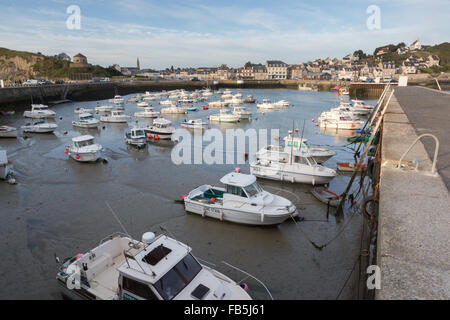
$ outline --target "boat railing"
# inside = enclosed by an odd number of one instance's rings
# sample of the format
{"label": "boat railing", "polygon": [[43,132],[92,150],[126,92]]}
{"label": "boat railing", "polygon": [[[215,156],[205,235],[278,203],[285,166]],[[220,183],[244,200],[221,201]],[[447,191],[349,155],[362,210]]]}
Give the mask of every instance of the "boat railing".
{"label": "boat railing", "polygon": [[260,280],[254,276],[249,273],[242,270],[224,261],[222,261],[222,263],[233,269],[234,269],[246,275],[247,277],[243,279],[236,283],[240,284],[247,278],[249,277],[253,279],[263,286],[264,290],[265,289],[269,296],[271,300],[275,300],[274,299],[270,291],[264,283]]}
{"label": "boat railing", "polygon": [[109,235],[103,238],[99,243],[99,246],[107,241],[111,240],[117,237],[131,237],[125,233],[121,232],[116,232],[114,233]]}

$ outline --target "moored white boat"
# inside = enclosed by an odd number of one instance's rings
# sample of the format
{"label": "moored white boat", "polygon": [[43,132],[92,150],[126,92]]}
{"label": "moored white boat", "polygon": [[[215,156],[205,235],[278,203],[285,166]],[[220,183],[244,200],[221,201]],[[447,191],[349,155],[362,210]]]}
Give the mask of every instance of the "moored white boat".
{"label": "moored white boat", "polygon": [[102,122],[119,123],[126,123],[131,117],[127,115],[124,114],[123,111],[119,110],[112,110],[110,115],[105,115],[100,117],[100,121]]}
{"label": "moored white boat", "polygon": [[77,127],[88,128],[97,128],[100,122],[99,120],[95,118],[92,114],[88,113],[84,113],[86,114],[81,114],[79,115],[79,119],[77,120],[72,121],[72,125]]}
{"label": "moored white boat", "polygon": [[220,114],[214,114],[209,116],[209,120],[213,122],[236,123],[239,122],[240,117],[237,115],[233,114],[231,110],[229,109],[221,109],[219,113]]}
{"label": "moored white boat", "polygon": [[204,123],[202,119],[193,119],[182,122],[181,125],[182,127],[190,129],[203,129],[206,127],[207,123],[205,121]]}
{"label": "moored white boat", "polygon": [[293,183],[303,183],[315,185],[328,183],[337,175],[335,170],[319,165],[312,157],[307,154],[292,149],[288,153],[280,146],[270,145],[263,148],[255,154],[256,160],[250,164],[250,172],[258,177],[267,179],[292,182]]}
{"label": "moored white boat", "polygon": [[119,95],[116,95],[114,98],[109,100],[110,103],[117,105],[124,104],[125,101],[123,97]]}
{"label": "moored white boat", "polygon": [[138,103],[137,102],[137,107],[144,108],[149,107],[149,104],[147,102],[143,101]]}
{"label": "moored white boat", "polygon": [[57,115],[56,114],[53,110],[49,110],[47,105],[37,104],[33,104],[31,105],[32,109],[24,112],[24,117],[32,118],[34,119],[53,118]]}
{"label": "moored white boat", "polygon": [[240,106],[235,106],[237,107],[234,107],[232,112],[233,114],[238,116],[241,119],[249,119],[251,116],[253,114],[244,107]]}
{"label": "moored white boat", "polygon": [[94,137],[90,135],[83,135],[76,137],[72,138],[72,145],[68,146],[65,151],[71,158],[79,162],[95,162],[100,158],[102,149],[102,145],[94,143]]}
{"label": "moored white boat", "polygon": [[232,172],[219,179],[225,186],[225,188],[208,185],[203,185],[196,188],[187,195],[183,197],[186,211],[201,215],[204,217],[210,217],[224,221],[253,225],[274,225],[279,224],[290,218],[298,215],[295,205],[289,200],[263,190],[258,183],[255,176]]}
{"label": "moored white boat", "polygon": [[151,232],[143,234],[142,241],[133,240],[129,235],[117,234],[111,235],[102,240],[98,246],[88,250],[85,254],[78,254],[64,261],[57,273],[56,278],[63,295],[76,299],[101,300],[250,300],[248,293],[237,283],[223,274],[209,267],[202,265],[191,253],[192,249],[179,241],[164,235],[156,236]]}
{"label": "moored white boat", "polygon": [[57,124],[53,123],[49,123],[45,121],[38,121],[36,122],[28,123],[20,128],[24,131],[22,132],[35,133],[52,133],[58,126]]}
{"label": "moored white boat", "polygon": [[105,105],[103,106],[95,107],[95,112],[110,112],[114,109],[113,108],[112,106]]}
{"label": "moored white boat", "polygon": [[320,164],[326,161],[333,156],[337,154],[335,151],[324,148],[310,147],[307,142],[308,140],[304,138],[296,137],[292,137],[292,131],[289,131],[288,136],[284,137],[285,149],[286,152],[290,152],[290,148],[293,147],[293,150],[299,151],[301,153],[307,154],[311,156],[318,164]]}
{"label": "moored white boat", "polygon": [[160,101],[159,104],[162,105],[169,105],[169,106],[173,104],[173,101],[169,100],[162,100],[164,101]]}
{"label": "moored white boat", "polygon": [[185,107],[177,107],[176,105],[172,104],[171,106],[167,107],[165,107],[160,110],[161,114],[186,114],[187,112],[187,108]]}
{"label": "moored white boat", "polygon": [[148,138],[163,139],[171,139],[172,136],[176,129],[172,126],[172,122],[169,120],[162,118],[158,118],[153,121],[153,125],[148,127],[144,128],[145,132],[146,133]]}
{"label": "moored white boat", "polygon": [[15,184],[16,182],[13,176],[14,173],[8,160],[7,154],[6,150],[0,150],[0,179],[5,180],[6,180],[11,184]]}
{"label": "moored white boat", "polygon": [[214,102],[209,102],[208,105],[209,107],[214,108],[220,108],[225,107],[229,105],[229,103],[225,101],[212,101]]}
{"label": "moored white boat", "polygon": [[15,138],[18,136],[18,132],[17,128],[8,126],[0,126],[0,138]]}
{"label": "moored white boat", "polygon": [[261,109],[275,109],[277,108],[271,101],[267,99],[263,99],[263,102],[261,104],[257,104],[257,107]]}
{"label": "moored white boat", "polygon": [[143,110],[145,111],[137,112],[135,112],[134,115],[137,118],[156,118],[161,113],[157,111],[155,111],[153,107],[147,107]]}
{"label": "moored white boat", "polygon": [[75,114],[93,113],[93,109],[81,108],[76,108],[74,111]]}
{"label": "moored white boat", "polygon": [[144,128],[139,128],[135,127],[128,130],[126,131],[125,136],[125,140],[127,144],[137,147],[143,147],[147,145],[147,138],[145,133]]}

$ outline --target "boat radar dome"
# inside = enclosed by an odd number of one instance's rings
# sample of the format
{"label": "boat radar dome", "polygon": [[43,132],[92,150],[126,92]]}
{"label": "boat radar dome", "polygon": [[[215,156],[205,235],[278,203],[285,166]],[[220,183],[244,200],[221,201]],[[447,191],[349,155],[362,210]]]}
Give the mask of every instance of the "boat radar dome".
{"label": "boat radar dome", "polygon": [[147,232],[142,235],[142,242],[146,244],[150,244],[154,241],[155,237],[155,234],[152,232]]}

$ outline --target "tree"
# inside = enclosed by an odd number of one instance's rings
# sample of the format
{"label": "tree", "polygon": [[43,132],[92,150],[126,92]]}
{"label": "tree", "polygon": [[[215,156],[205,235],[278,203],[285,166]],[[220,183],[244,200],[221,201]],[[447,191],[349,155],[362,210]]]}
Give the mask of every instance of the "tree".
{"label": "tree", "polygon": [[251,67],[252,65],[252,64],[249,60],[247,63],[245,63],[244,67],[248,68],[246,67]]}
{"label": "tree", "polygon": [[354,56],[358,56],[360,60],[361,59],[366,58],[367,56],[362,50],[358,50],[353,53]]}

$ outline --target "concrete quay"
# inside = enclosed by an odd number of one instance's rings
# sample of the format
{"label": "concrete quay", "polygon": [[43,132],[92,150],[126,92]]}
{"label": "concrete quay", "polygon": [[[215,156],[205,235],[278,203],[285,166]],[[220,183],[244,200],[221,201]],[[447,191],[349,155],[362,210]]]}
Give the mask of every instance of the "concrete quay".
{"label": "concrete quay", "polygon": [[[382,151],[379,190],[379,203],[377,257],[377,264],[381,270],[381,289],[376,290],[375,299],[450,299],[450,198],[448,189],[450,115],[450,94],[420,87],[397,87],[384,117],[382,131]],[[402,162],[402,168],[396,168],[399,159],[420,134],[429,133],[437,136],[440,142],[440,150],[437,162],[438,173],[430,173],[434,152],[434,139],[426,137],[415,145]]]}

